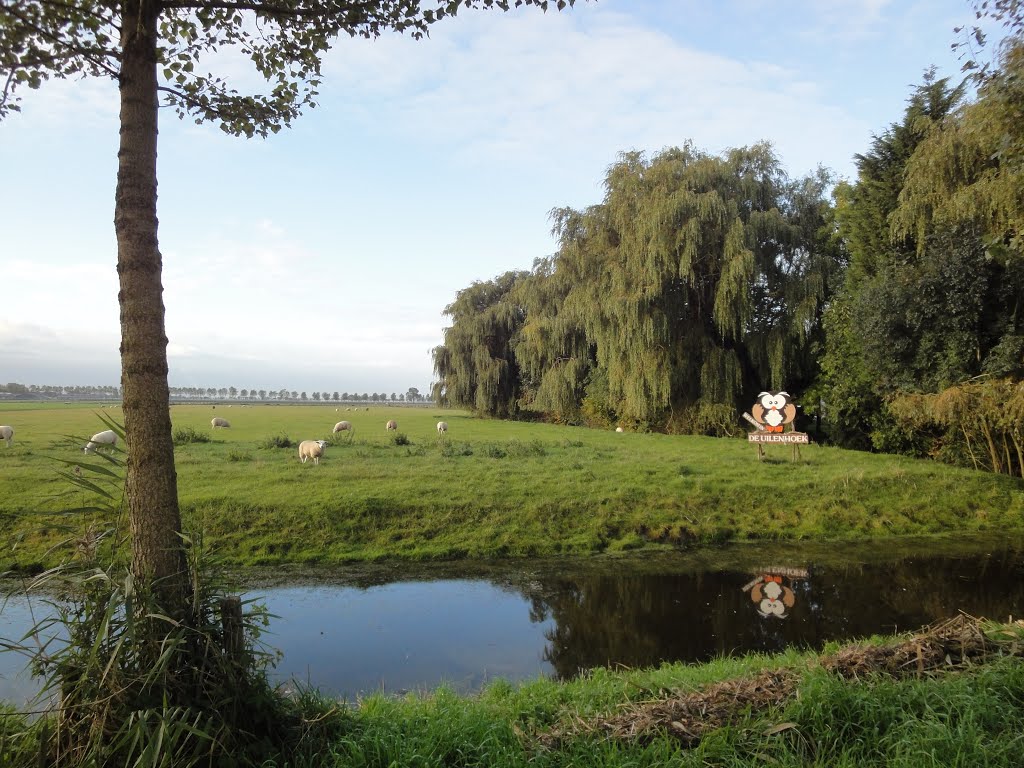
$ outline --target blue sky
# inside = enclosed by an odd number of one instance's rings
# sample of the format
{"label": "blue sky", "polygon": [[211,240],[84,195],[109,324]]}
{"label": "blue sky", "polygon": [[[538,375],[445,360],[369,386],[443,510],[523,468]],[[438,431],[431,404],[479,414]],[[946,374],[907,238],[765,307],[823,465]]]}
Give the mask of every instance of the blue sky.
{"label": "blue sky", "polygon": [[[929,66],[958,79],[953,28],[974,19],[967,0],[721,0],[580,0],[564,12],[465,13],[435,26],[428,41],[390,35],[375,41],[341,40],[326,60],[319,107],[273,138],[245,140],[160,112],[159,215],[171,385],[400,393],[412,386],[426,392],[433,378],[430,350],[442,341],[444,310],[458,290],[511,269],[529,269],[534,259],[554,252],[548,211],[600,203],[604,171],[622,150],[655,151],[690,140],[711,153],[768,139],[792,177],[823,165],[848,178],[854,175],[853,155],[900,117],[909,93]],[[55,384],[119,384],[119,337],[113,203],[118,132],[116,90],[110,82],[54,81],[24,94],[23,111],[0,123],[0,381]],[[238,60],[227,54],[217,64],[242,90],[259,82]]]}

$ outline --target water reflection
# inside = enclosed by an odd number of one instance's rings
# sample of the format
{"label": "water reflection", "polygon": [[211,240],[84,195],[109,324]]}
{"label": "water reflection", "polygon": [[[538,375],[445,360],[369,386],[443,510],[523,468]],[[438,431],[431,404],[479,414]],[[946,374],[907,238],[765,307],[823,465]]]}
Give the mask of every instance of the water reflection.
{"label": "water reflection", "polygon": [[[914,543],[912,557],[903,552],[888,554],[877,544],[831,552],[826,547],[794,546],[719,549],[700,552],[548,562],[522,561],[426,566],[377,566],[331,571],[246,573],[248,596],[260,596],[274,618],[265,641],[284,652],[275,679],[306,681],[330,694],[351,698],[367,692],[429,689],[445,682],[462,691],[475,690],[496,676],[515,682],[546,675],[566,679],[595,666],[647,667],[665,661],[699,662],[731,653],[780,651],[790,646],[820,648],[825,642],[914,629],[962,612],[995,619],[1024,615],[1024,544],[956,541],[954,553],[939,550],[950,543]],[[0,653],[0,698],[18,698],[10,692],[23,680],[23,659]],[[0,610],[0,637],[21,636],[27,626],[17,598]]]}
{"label": "water reflection", "polygon": [[532,615],[553,620],[544,655],[560,678],[569,677],[584,669],[601,665],[649,666],[664,661],[701,662],[723,655],[745,652],[776,652],[792,646],[819,649],[827,642],[909,630],[963,613],[997,619],[1020,616],[1024,607],[1024,564],[1020,551],[1009,551],[973,557],[926,557],[887,563],[841,567],[817,564],[797,569],[772,568],[751,578],[751,572],[727,571],[703,573],[656,572],[633,575],[591,573],[567,575],[549,581],[543,593],[531,594]]}
{"label": "water reflection", "polygon": [[795,606],[796,598],[794,591],[786,581],[791,578],[806,580],[810,576],[805,568],[781,567],[773,566],[759,569],[764,572],[757,575],[741,589],[745,592],[749,592],[750,598],[757,607],[757,611],[762,618],[771,618],[782,619],[788,617],[788,610]]}

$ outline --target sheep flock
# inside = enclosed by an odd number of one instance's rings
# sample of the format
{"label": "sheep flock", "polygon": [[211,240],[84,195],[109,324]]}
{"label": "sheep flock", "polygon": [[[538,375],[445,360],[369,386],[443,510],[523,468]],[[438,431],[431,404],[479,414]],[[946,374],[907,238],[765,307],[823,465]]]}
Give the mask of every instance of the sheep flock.
{"label": "sheep flock", "polygon": [[[315,439],[303,440],[298,443],[298,457],[303,465],[310,459],[314,465],[318,465],[324,456],[328,445],[337,444],[335,440]],[[118,434],[111,428],[92,434],[81,450],[90,455],[100,451],[111,452],[117,448],[119,439]],[[354,436],[355,427],[351,421],[343,420],[335,423],[331,431],[332,435],[347,434],[350,443]],[[15,430],[13,426],[0,424],[0,438],[8,448],[12,447]],[[231,427],[231,423],[223,417],[215,417],[210,420],[211,430],[227,429]],[[439,439],[447,435],[449,428],[448,421],[438,421],[435,428]],[[388,419],[384,429],[389,432],[397,432],[398,426],[396,419]]]}

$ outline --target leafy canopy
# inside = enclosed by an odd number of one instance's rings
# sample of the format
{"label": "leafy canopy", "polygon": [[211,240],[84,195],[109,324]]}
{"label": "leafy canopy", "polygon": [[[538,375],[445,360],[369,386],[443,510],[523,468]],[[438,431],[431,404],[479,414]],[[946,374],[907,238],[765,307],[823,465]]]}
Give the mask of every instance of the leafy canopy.
{"label": "leafy canopy", "polygon": [[[157,14],[157,63],[164,104],[197,121],[215,121],[231,135],[267,135],[289,125],[305,107],[315,107],[323,55],[339,36],[374,38],[389,30],[410,34],[414,39],[427,35],[431,24],[458,13],[459,9],[505,9],[527,5],[562,9],[576,0],[229,0],[66,0],[1,0],[0,9],[0,118],[20,109],[20,89],[36,88],[49,78],[94,77],[120,78],[122,26],[130,8],[137,17],[151,13]],[[241,94],[231,86],[228,79],[207,68],[222,50],[245,56],[272,87],[265,93]]]}

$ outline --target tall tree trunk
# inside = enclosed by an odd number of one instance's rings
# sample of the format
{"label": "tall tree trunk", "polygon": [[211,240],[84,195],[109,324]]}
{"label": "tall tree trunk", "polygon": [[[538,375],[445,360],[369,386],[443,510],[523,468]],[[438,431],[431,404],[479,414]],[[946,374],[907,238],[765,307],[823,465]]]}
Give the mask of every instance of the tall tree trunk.
{"label": "tall tree trunk", "polygon": [[154,0],[124,0],[120,92],[120,139],[115,211],[118,260],[123,405],[127,448],[126,495],[132,544],[132,572],[138,584],[155,591],[164,610],[177,618],[185,615],[186,576],[170,422],[167,355],[161,276],[162,265],[157,236],[157,160],[158,110],[156,29],[159,6]]}

